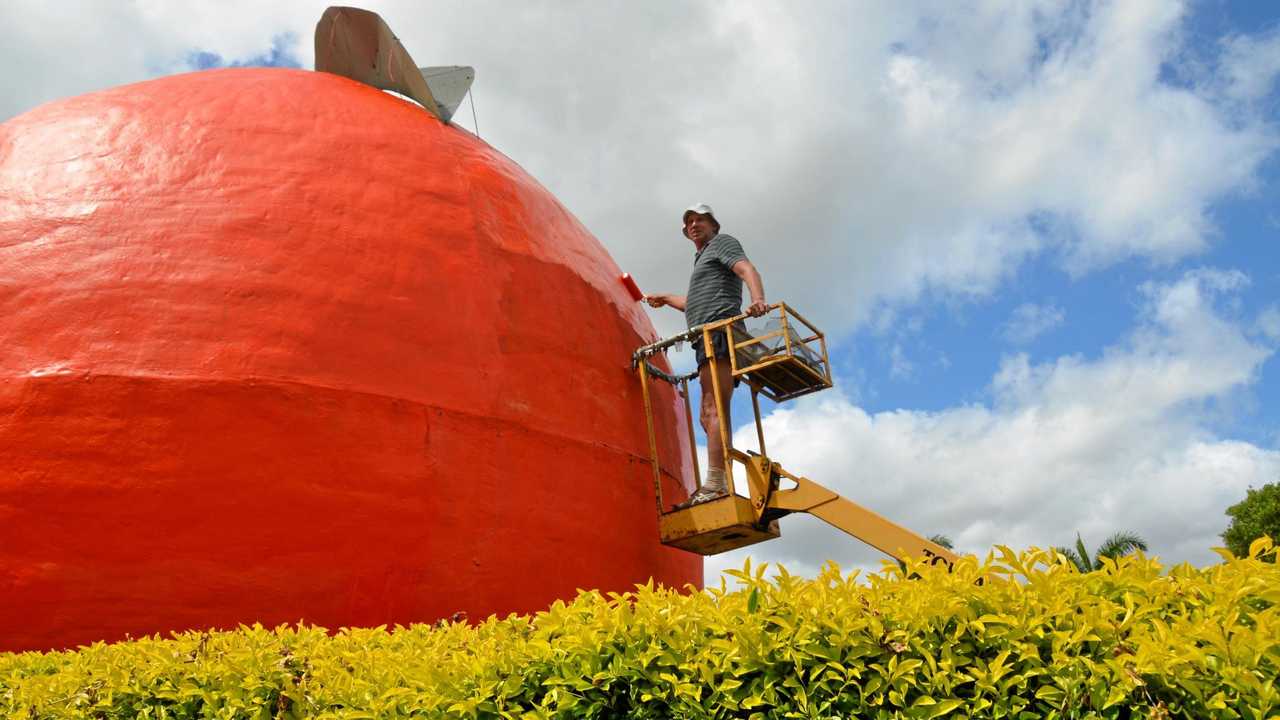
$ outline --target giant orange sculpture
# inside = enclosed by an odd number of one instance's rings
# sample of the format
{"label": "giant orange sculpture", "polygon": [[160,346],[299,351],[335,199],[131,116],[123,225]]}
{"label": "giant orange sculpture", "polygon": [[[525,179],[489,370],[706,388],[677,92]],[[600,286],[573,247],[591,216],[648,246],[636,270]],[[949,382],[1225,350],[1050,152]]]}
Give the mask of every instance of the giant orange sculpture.
{"label": "giant orange sculpture", "polygon": [[[589,232],[519,167],[478,139],[389,94],[325,72],[238,68],[176,76],[51,103],[0,125],[0,648],[39,649],[176,629],[303,621],[331,626],[428,621],[464,610],[471,617],[535,610],[582,587],[621,591],[650,578],[675,586],[701,582],[701,558],[659,545],[641,401],[628,356],[654,332],[618,279],[619,269]],[[680,499],[689,449],[672,442],[660,448],[671,498]],[[683,409],[669,392],[660,396],[660,423],[683,427]]]}

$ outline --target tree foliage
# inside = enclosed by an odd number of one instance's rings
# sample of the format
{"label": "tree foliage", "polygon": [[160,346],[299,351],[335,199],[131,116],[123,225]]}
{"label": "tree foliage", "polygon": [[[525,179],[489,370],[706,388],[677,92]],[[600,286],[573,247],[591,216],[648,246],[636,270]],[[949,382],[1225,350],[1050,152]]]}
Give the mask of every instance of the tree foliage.
{"label": "tree foliage", "polygon": [[[946,534],[933,534],[928,537],[928,540],[949,550],[954,550],[954,545],[952,540]],[[900,568],[905,571],[907,567],[907,563],[899,559],[898,564]]]}
{"label": "tree foliage", "polygon": [[1078,533],[1075,548],[1058,547],[1053,549],[1062,554],[1083,573],[1103,569],[1103,558],[1115,559],[1139,551],[1147,552],[1148,546],[1145,540],[1135,533],[1122,531],[1114,534],[1102,543],[1095,556],[1092,558]]}
{"label": "tree foliage", "polygon": [[1275,540],[1280,540],[1280,482],[1267,484],[1257,489],[1249,488],[1245,499],[1227,509],[1226,514],[1231,517],[1231,522],[1221,536],[1229,550],[1238,557],[1247,555],[1251,543],[1258,538],[1266,535]]}

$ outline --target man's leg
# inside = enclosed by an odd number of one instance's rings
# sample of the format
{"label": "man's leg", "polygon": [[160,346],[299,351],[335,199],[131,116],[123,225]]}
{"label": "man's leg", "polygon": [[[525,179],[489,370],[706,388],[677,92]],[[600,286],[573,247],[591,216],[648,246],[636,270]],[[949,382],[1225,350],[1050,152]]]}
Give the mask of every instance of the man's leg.
{"label": "man's leg", "polygon": [[[725,471],[725,449],[721,439],[720,420],[723,416],[726,421],[730,421],[730,408],[733,389],[732,369],[727,358],[717,358],[716,367],[716,380],[719,384],[721,399],[721,412],[716,412],[715,399],[715,387],[712,380],[712,364],[710,360],[699,368],[699,378],[702,392],[700,420],[707,437],[709,469]],[[731,421],[726,434],[730,448],[732,448]]]}
{"label": "man's leg", "polygon": [[[698,372],[701,390],[700,423],[706,433],[708,452],[708,471],[700,488],[684,502],[676,506],[678,508],[723,497],[728,493],[726,474],[724,442],[721,437],[721,414],[716,411],[715,386],[711,369],[712,363],[708,360],[699,366]],[[733,389],[732,370],[725,348],[722,352],[726,357],[716,357],[715,378],[719,385],[722,406],[727,428],[731,431],[729,416],[730,401]]]}
{"label": "man's leg", "polygon": [[[725,465],[725,444],[721,437],[722,415],[724,419],[724,427],[730,431],[729,410],[733,388],[731,367],[727,358],[716,358],[714,377],[719,387],[723,413],[716,413],[716,385],[713,381],[712,362],[707,362],[699,367],[699,377],[702,393],[700,420],[707,437],[708,457],[708,470],[703,484],[687,503],[692,504],[723,497],[728,493],[727,472]],[[730,448],[732,439],[728,437]]]}

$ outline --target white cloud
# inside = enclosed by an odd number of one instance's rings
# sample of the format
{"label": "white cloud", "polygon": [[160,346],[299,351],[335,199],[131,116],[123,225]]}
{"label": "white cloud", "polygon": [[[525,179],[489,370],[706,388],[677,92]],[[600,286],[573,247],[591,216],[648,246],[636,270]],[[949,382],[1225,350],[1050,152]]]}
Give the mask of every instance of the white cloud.
{"label": "white cloud", "polygon": [[[902,410],[870,414],[841,396],[814,399],[770,414],[764,422],[771,456],[793,472],[808,477],[922,534],[946,533],[961,550],[982,553],[997,543],[1019,547],[1070,543],[1078,530],[1091,548],[1115,531],[1133,530],[1149,541],[1152,551],[1168,561],[1213,562],[1212,548],[1226,525],[1225,508],[1242,498],[1246,488],[1275,480],[1280,473],[1280,452],[1216,436],[1211,426],[1211,404],[1248,388],[1275,347],[1251,341],[1245,325],[1225,318],[1218,308],[1246,281],[1241,274],[1202,270],[1165,285],[1147,285],[1138,324],[1126,341],[1093,360],[1067,356],[1037,366],[1021,354],[1005,358],[990,384],[991,404],[956,407],[938,412]],[[740,565],[745,554],[807,572],[830,557],[848,565],[876,566],[881,555],[813,519],[786,518],[782,540],[710,559],[708,573]],[[735,433],[735,442],[754,448],[754,430],[748,426]]]}
{"label": "white cloud", "polygon": [[1030,303],[1024,303],[1016,308],[1002,330],[1003,336],[1012,343],[1027,344],[1044,333],[1061,325],[1065,318],[1064,310],[1054,305],[1038,305]]}
{"label": "white cloud", "polygon": [[901,343],[895,342],[891,350],[890,363],[890,377],[894,379],[901,380],[909,379],[914,373],[914,365],[906,356]]}
{"label": "white cloud", "polygon": [[1269,339],[1275,341],[1280,341],[1280,305],[1272,305],[1263,311],[1260,315],[1258,321],[1258,330]]}
{"label": "white cloud", "polygon": [[323,3],[289,4],[225,3],[221,4],[157,2],[103,3],[81,0],[51,3],[35,0],[16,0],[6,3],[6,21],[0,29],[0,73],[7,91],[0,100],[0,120],[51,100],[192,69],[187,63],[189,53],[199,50],[215,52],[230,60],[258,55],[269,49],[275,36],[288,32],[299,33],[304,45],[310,47],[310,32],[324,7]]}
{"label": "white cloud", "polygon": [[1221,73],[1223,92],[1233,100],[1250,103],[1263,99],[1271,92],[1276,78],[1280,73],[1280,29],[1272,29],[1268,34],[1259,37],[1237,36],[1225,39]]}
{"label": "white cloud", "polygon": [[[1259,107],[1232,98],[1255,97],[1275,79],[1275,38],[1235,38],[1223,43],[1220,82],[1182,88],[1161,81],[1161,66],[1182,62],[1185,4],[1163,0],[869,6],[837,2],[663,5],[620,3],[374,3],[421,64],[468,63],[477,66],[476,103],[482,134],[550,187],[649,291],[681,291],[686,278],[690,247],[678,233],[678,211],[694,199],[710,201],[762,269],[770,297],[788,299],[837,336],[874,316],[882,303],[911,303],[928,293],[964,297],[990,295],[1025,259],[1050,247],[1077,274],[1131,256],[1166,263],[1203,250],[1214,233],[1206,210],[1213,201],[1248,184],[1261,161],[1276,148],[1276,132]],[[45,3],[11,2],[0,36],[0,63],[8,92],[0,105],[0,118],[45,100],[182,69],[187,52],[201,48],[234,60],[261,53],[281,33],[294,33],[303,66],[311,65],[311,31],[326,2],[179,4]],[[680,317],[662,310],[653,315],[664,333],[679,329]]]}

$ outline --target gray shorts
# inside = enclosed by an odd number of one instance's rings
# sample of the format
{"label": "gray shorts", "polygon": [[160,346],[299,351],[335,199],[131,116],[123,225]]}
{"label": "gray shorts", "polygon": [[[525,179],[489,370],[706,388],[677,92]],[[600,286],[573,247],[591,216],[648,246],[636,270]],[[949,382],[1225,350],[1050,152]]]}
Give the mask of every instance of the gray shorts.
{"label": "gray shorts", "polygon": [[[712,356],[718,359],[728,360],[730,351],[726,328],[711,332]],[[708,362],[709,356],[706,350],[703,336],[699,336],[692,342],[695,353],[696,365],[699,369]],[[746,336],[745,325],[740,321],[732,325],[736,336]]]}

